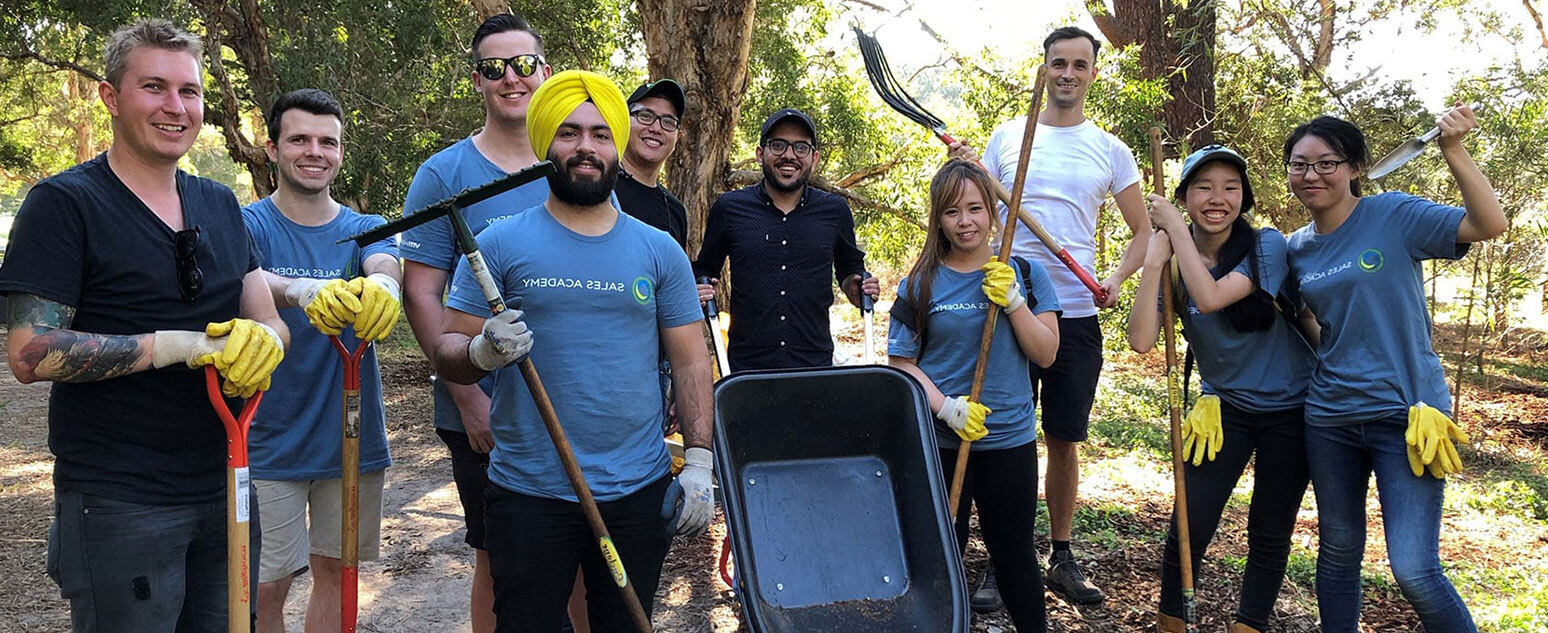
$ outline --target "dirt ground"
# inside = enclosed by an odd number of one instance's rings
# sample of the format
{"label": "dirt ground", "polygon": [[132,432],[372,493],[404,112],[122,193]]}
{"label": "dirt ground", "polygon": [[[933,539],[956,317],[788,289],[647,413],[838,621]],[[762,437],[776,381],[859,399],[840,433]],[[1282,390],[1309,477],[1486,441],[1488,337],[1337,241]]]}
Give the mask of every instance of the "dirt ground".
{"label": "dirt ground", "polygon": [[[462,541],[461,512],[449,475],[449,459],[431,427],[426,363],[416,354],[399,349],[383,354],[390,441],[395,462],[387,477],[382,560],[362,565],[360,631],[469,631],[466,608],[472,555]],[[1120,468],[1159,471],[1157,461],[1104,453],[1093,460],[1082,491],[1084,529],[1101,533],[1078,544],[1090,574],[1109,596],[1103,607],[1078,609],[1049,593],[1048,602],[1053,631],[1136,632],[1153,630],[1160,541],[1170,509],[1168,478],[1102,474]],[[52,513],[51,460],[46,444],[46,385],[20,385],[0,366],[0,566],[0,631],[20,633],[67,631],[69,610],[44,572],[47,532]],[[678,542],[665,565],[654,621],[662,633],[731,633],[741,630],[735,598],[714,572],[723,529],[718,519],[708,535]],[[1543,421],[1548,393],[1537,380],[1507,378],[1481,393],[1471,393],[1464,407],[1487,422],[1478,432],[1540,454],[1548,440]],[[1232,507],[1200,576],[1201,631],[1223,630],[1235,598],[1237,574],[1220,561],[1245,555],[1245,507]],[[1468,557],[1486,566],[1505,566],[1512,556],[1548,550],[1548,536],[1489,531],[1448,521],[1446,530],[1468,532],[1461,540],[1447,540],[1442,555]],[[1365,627],[1368,632],[1422,631],[1407,604],[1391,590],[1366,593]],[[1274,630],[1295,633],[1319,631],[1309,585],[1288,580],[1276,608]],[[290,629],[299,632],[309,577],[298,580],[286,608]],[[1520,342],[1510,359],[1524,366],[1545,366],[1540,342]],[[1302,511],[1296,543],[1300,551],[1315,551],[1315,513]],[[1014,631],[1003,612],[974,618],[974,633]],[[1157,354],[1113,366],[1111,372],[1157,375]],[[1385,564],[1378,512],[1373,512],[1368,566]],[[969,579],[985,565],[983,549],[975,538],[967,556]]]}

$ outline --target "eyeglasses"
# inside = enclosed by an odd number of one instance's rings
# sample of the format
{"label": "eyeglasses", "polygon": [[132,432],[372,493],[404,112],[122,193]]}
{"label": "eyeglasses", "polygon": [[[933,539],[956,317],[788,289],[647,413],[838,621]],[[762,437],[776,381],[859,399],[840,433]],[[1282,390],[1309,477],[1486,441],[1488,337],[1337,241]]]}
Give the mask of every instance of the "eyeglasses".
{"label": "eyeglasses", "polygon": [[478,60],[475,64],[475,69],[481,76],[490,81],[500,81],[506,74],[507,68],[513,69],[518,77],[528,77],[534,74],[545,62],[541,55],[533,54],[522,54],[507,58],[486,58]]}
{"label": "eyeglasses", "polygon": [[765,141],[763,145],[766,150],[776,155],[783,154],[787,148],[792,149],[797,157],[804,158],[810,156],[816,149],[814,145],[805,141],[797,141],[793,143],[778,138]]}
{"label": "eyeglasses", "polygon": [[197,298],[204,288],[204,276],[199,268],[196,256],[200,233],[199,227],[177,231],[174,237],[174,251],[180,294],[183,302],[190,302]]}
{"label": "eyeglasses", "polygon": [[1349,163],[1349,160],[1324,160],[1310,163],[1298,161],[1292,161],[1285,163],[1286,169],[1289,174],[1296,175],[1303,175],[1307,172],[1308,168],[1312,168],[1317,174],[1325,175],[1334,173],[1341,164]]}
{"label": "eyeglasses", "polygon": [[631,111],[631,116],[643,126],[648,126],[658,121],[663,131],[669,132],[673,132],[678,130],[680,126],[680,119],[672,115],[660,115],[646,108],[641,108]]}

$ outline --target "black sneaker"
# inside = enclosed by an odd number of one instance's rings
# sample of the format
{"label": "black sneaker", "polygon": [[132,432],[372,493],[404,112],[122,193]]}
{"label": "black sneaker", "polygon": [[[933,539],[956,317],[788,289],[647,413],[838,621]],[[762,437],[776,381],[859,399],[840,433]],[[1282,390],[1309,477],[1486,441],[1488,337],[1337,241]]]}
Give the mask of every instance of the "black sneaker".
{"label": "black sneaker", "polygon": [[991,564],[980,575],[980,581],[976,590],[972,592],[970,599],[970,606],[973,613],[986,614],[996,612],[1005,606],[998,590],[995,576]]}
{"label": "black sneaker", "polygon": [[1102,603],[1105,598],[1103,592],[1087,579],[1083,571],[1069,551],[1056,551],[1050,559],[1046,577],[1046,583],[1048,587],[1068,600],[1080,605],[1092,605]]}

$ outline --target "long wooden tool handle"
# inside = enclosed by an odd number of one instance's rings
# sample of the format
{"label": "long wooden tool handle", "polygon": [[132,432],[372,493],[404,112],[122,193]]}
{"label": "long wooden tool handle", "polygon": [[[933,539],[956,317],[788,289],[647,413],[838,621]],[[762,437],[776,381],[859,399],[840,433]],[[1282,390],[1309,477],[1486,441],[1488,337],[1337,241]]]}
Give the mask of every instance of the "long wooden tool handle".
{"label": "long wooden tool handle", "polygon": [[[1046,79],[1046,66],[1039,66],[1033,90],[1034,95],[1024,131],[1014,185],[1017,192],[1023,191],[1038,118],[1040,114]],[[986,320],[975,365],[969,397],[970,402],[979,402],[985,378],[990,349],[1000,310],[991,304],[986,316]],[[949,495],[949,507],[951,515],[955,519],[965,477],[971,442],[964,440],[959,443]],[[997,259],[1003,263],[1009,261],[1017,220],[1017,215],[1007,214]],[[1020,198],[1007,202],[1008,208],[1020,208]],[[988,180],[998,183],[993,174],[989,174]]]}
{"label": "long wooden tool handle", "polygon": [[371,341],[361,341],[352,353],[337,336],[329,336],[341,359],[344,370],[342,395],[343,415],[342,419],[341,500],[342,504],[340,574],[340,628],[342,633],[355,633],[358,616],[358,542],[359,538],[360,416],[360,362]]}
{"label": "long wooden tool handle", "polygon": [[[1190,632],[1196,630],[1196,610],[1185,480],[1185,472],[1181,426],[1183,393],[1178,383],[1172,272],[1170,264],[1162,270],[1161,282],[1162,324],[1166,361],[1168,406],[1174,482],[1174,513],[1176,520],[1182,590],[1185,603],[1185,625]],[[1164,159],[1160,127],[1152,127],[1150,134],[1154,194],[1166,196],[1163,165]]]}
{"label": "long wooden tool handle", "polygon": [[[643,633],[652,633],[653,627],[636,594],[617,550],[605,525],[553,405],[531,360],[527,357],[519,360],[517,364],[576,496],[589,523],[614,580],[637,627]],[[475,249],[464,250],[464,255],[492,312],[497,315],[507,307],[479,251]],[[454,209],[451,214],[454,227],[467,232],[466,224]]]}

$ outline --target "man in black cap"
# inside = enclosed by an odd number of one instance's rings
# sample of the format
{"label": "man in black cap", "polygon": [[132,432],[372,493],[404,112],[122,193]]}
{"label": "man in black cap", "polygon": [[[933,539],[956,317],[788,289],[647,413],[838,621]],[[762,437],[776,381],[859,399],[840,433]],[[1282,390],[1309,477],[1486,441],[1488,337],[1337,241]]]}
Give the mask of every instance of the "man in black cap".
{"label": "man in black cap", "polygon": [[686,251],[687,239],[687,220],[684,206],[678,198],[658,182],[665,162],[673,153],[678,139],[681,119],[686,109],[686,96],[681,86],[672,79],[661,79],[640,85],[627,100],[631,117],[630,137],[621,159],[620,174],[614,189],[622,210],[632,216],[667,233]]}
{"label": "man in black cap", "polygon": [[804,112],[787,108],[771,114],[763,124],[756,154],[764,177],[760,183],[721,195],[708,212],[703,244],[694,265],[695,275],[711,277],[711,284],[699,284],[701,302],[712,296],[723,265],[728,257],[735,282],[731,292],[728,356],[732,371],[831,365],[834,352],[827,313],[833,299],[831,279],[835,279],[851,303],[859,307],[862,293],[875,297],[880,293],[877,280],[864,274],[864,255],[855,242],[853,217],[846,199],[807,185],[820,156],[815,124]]}

